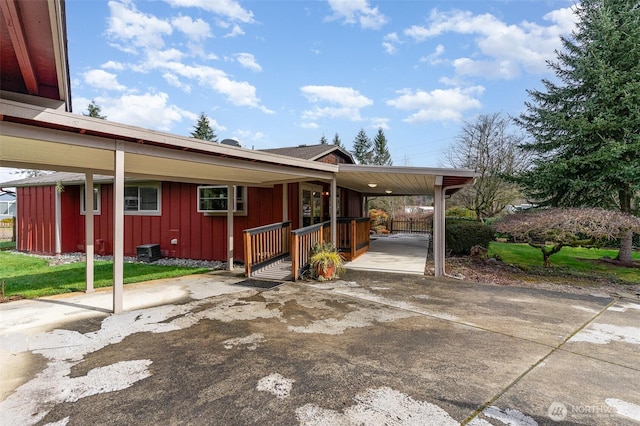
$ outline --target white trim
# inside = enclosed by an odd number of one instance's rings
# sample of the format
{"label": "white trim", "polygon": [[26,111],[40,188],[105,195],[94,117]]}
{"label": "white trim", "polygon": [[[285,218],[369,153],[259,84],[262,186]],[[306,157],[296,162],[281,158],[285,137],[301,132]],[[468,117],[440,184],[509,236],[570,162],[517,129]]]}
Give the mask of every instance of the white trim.
{"label": "white trim", "polygon": [[[97,204],[97,208],[92,210],[93,215],[101,215],[101,184],[93,183],[94,191],[97,190],[97,192],[94,192],[93,195],[95,203],[93,204]],[[85,190],[86,186],[81,184],[80,189],[80,215],[86,215],[86,194]]]}
{"label": "white trim", "polygon": [[[161,216],[162,212],[162,182],[137,182],[135,183],[126,183],[124,186],[123,198],[124,214],[132,216]],[[141,198],[140,193],[140,188],[156,188],[156,195],[157,209],[153,210],[140,210],[140,202]],[[134,187],[138,188],[137,205],[139,210],[127,210],[126,207],[127,204],[126,199],[126,188],[132,188]]]}
{"label": "white trim", "polygon": [[[229,210],[229,188],[232,187],[233,199],[233,206],[232,213],[242,215],[247,213],[247,207],[248,189],[246,186],[238,185],[199,185],[197,188],[196,207],[198,212],[207,215],[226,214]],[[201,189],[222,189],[227,191],[227,197],[218,197],[227,200],[227,209],[213,210],[209,210],[201,209],[200,200],[201,202]],[[242,197],[238,197],[238,188],[242,188]],[[238,202],[242,201],[242,208],[238,210]]]}

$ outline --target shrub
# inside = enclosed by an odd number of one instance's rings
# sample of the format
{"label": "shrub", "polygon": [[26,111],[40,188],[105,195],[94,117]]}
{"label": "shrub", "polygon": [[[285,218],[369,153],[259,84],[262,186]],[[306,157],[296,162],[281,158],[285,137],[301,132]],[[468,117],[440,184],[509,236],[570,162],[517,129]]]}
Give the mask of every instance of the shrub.
{"label": "shrub", "polygon": [[479,222],[465,221],[455,221],[452,223],[447,223],[445,231],[446,249],[455,255],[468,255],[472,247],[478,245],[487,248],[493,238],[494,232],[492,228]]}
{"label": "shrub", "polygon": [[452,207],[446,210],[446,216],[450,217],[454,217],[475,220],[477,220],[477,216],[474,211],[463,207]]}

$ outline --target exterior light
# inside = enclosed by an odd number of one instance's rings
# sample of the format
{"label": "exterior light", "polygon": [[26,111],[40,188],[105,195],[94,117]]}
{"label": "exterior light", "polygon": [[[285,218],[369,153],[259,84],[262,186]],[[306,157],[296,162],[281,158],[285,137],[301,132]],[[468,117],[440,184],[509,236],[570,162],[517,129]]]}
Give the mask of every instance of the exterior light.
{"label": "exterior light", "polygon": [[373,188],[377,187],[377,183],[368,183],[367,185],[371,188]]}
{"label": "exterior light", "polygon": [[392,190],[385,190],[386,195],[387,194],[391,194],[392,192]]}

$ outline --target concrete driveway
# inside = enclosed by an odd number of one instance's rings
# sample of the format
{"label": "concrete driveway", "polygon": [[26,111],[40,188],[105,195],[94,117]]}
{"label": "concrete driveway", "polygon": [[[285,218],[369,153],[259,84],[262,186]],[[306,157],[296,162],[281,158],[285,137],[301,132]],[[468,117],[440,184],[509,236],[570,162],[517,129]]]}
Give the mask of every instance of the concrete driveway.
{"label": "concrete driveway", "polygon": [[343,280],[329,283],[287,283],[270,290],[239,286],[240,277],[218,274],[125,287],[125,301],[132,310],[118,315],[105,314],[101,302],[108,308],[111,294],[106,292],[37,301],[21,301],[0,305],[0,361],[3,368],[0,424],[82,425],[87,424],[207,424],[338,425],[555,424],[639,424],[640,416],[640,304],[636,301],[596,296],[580,296],[541,290],[474,284],[409,275],[348,271]]}

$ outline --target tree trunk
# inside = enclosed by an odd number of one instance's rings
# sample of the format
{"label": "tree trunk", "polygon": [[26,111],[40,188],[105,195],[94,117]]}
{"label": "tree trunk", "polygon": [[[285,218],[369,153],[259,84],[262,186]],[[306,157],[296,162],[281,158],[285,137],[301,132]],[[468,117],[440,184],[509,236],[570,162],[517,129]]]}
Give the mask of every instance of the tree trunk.
{"label": "tree trunk", "polygon": [[625,263],[632,263],[632,247],[633,231],[629,230],[624,233],[620,240],[620,249],[618,254],[617,259],[618,260]]}

